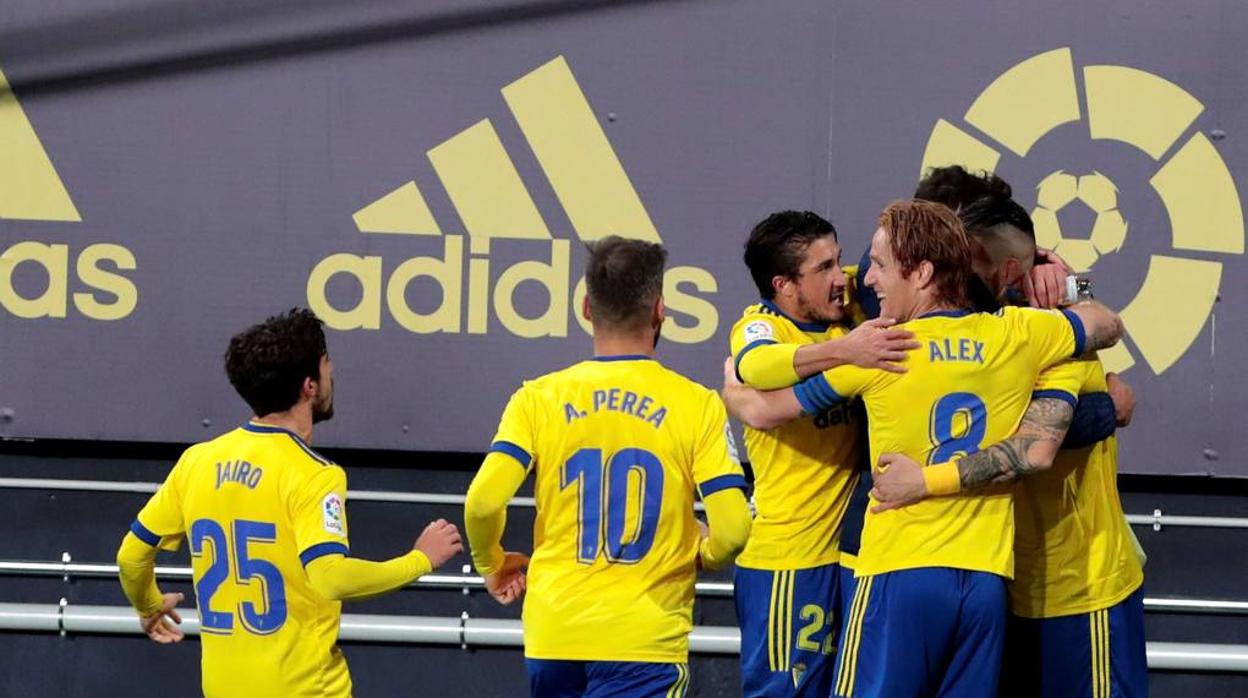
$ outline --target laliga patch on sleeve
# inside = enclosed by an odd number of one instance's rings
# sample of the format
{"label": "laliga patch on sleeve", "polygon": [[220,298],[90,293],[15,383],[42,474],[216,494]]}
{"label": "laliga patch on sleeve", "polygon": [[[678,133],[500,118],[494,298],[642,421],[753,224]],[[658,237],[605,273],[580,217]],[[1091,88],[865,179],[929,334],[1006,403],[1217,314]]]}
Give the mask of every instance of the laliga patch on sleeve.
{"label": "laliga patch on sleeve", "polygon": [[752,322],[746,325],[743,331],[745,340],[747,344],[760,340],[769,340],[774,338],[774,332],[772,327],[769,323],[760,320]]}
{"label": "laliga patch on sleeve", "polygon": [[324,499],[322,503],[323,521],[323,527],[326,532],[341,536],[345,536],[345,530],[343,513],[344,509],[341,497],[335,493],[330,493]]}

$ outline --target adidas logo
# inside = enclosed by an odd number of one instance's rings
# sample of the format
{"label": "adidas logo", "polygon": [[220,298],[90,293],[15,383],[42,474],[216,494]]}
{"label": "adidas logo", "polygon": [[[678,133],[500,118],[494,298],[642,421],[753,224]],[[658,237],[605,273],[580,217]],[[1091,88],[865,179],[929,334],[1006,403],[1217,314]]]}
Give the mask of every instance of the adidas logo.
{"label": "adidas logo", "polygon": [[[369,235],[403,235],[442,241],[437,256],[414,256],[392,265],[380,256],[340,253],[328,256],[313,267],[307,279],[307,303],[332,329],[345,330],[380,330],[384,308],[398,325],[413,333],[488,334],[492,315],[505,330],[521,338],[567,337],[571,316],[587,334],[591,329],[578,312],[585,293],[585,280],[574,281],[570,270],[571,241],[554,237],[490,120],[484,119],[426,152],[429,160],[463,225],[466,235],[445,234],[415,181],[407,182],[355,212],[353,218],[358,232]],[[613,234],[659,242],[661,238],[564,58],[559,56],[500,90],[579,240],[589,242]],[[706,297],[717,292],[717,281],[708,270],[692,266],[669,267],[664,282],[665,306],[681,320],[669,316],[663,337],[682,343],[697,343],[711,339],[718,325],[718,311]],[[442,295],[436,307],[413,309],[409,303],[408,286],[420,278],[438,284]],[[540,284],[548,298],[541,313],[524,315],[516,309],[516,290],[523,284]],[[332,303],[327,290],[337,277],[352,277],[362,292],[354,301]],[[524,259],[493,275],[490,254],[505,246],[507,254],[520,253]]]}
{"label": "adidas logo", "polygon": [[[0,309],[9,315],[22,319],[65,318],[71,307],[84,317],[97,320],[116,320],[130,316],[138,303],[138,289],[122,272],[136,269],[136,259],[130,250],[118,244],[98,243],[86,246],[79,250],[72,269],[82,290],[70,293],[71,249],[69,244],[27,240],[17,242],[0,251]],[[0,72],[0,184],[0,219],[77,223],[82,219],[22,107],[4,75]],[[17,284],[14,278],[18,268],[41,268],[46,284],[23,271],[22,278],[30,283]],[[32,290],[43,289],[35,295]]]}

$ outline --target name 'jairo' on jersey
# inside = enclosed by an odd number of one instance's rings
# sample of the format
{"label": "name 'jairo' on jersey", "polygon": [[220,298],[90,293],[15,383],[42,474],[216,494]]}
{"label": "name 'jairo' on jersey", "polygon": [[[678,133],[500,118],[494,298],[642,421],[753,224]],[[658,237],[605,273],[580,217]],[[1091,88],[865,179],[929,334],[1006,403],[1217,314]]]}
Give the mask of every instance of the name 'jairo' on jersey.
{"label": "name 'jairo' on jersey", "polygon": [[322,697],[351,695],[351,682],[345,660],[336,645],[342,603],[326,599],[312,588],[303,566],[322,555],[349,553],[345,508],[346,478],[343,470],[314,452],[292,431],[251,422],[213,440],[195,445],[186,451],[131,527],[136,536],[152,545],[173,543],[172,538],[184,535],[189,543],[201,631],[203,692],[209,696],[268,695]]}
{"label": "name 'jairo' on jersey", "polygon": [[[806,380],[795,389],[804,409],[815,411],[857,395],[864,399],[869,419],[871,463],[877,463],[881,453],[899,452],[927,465],[948,461],[1009,437],[1017,430],[1041,370],[1084,352],[1083,324],[1074,313],[1009,307],[993,315],[966,310],[933,312],[899,326],[913,332],[921,347],[909,354],[904,374],[842,366]],[[910,568],[946,567],[991,573],[1013,577],[1014,522],[1012,488],[1002,486],[986,492],[928,498],[913,505],[866,516],[856,575],[863,576]]]}
{"label": "name 'jairo' on jersey", "polygon": [[523,614],[526,658],[598,661],[686,662],[692,619],[699,528],[693,512],[695,490],[705,497],[724,488],[747,486],[731,445],[725,409],[718,395],[644,356],[611,356],[583,362],[527,382],[510,398],[491,449],[511,455],[535,473],[536,520]]}
{"label": "name 'jairo' on jersey", "polygon": [[[846,507],[858,478],[860,407],[854,403],[840,402],[771,430],[744,429],[745,446],[754,476],[753,499],[756,513],[747,545],[737,560],[739,565],[757,569],[801,569],[836,563],[840,559],[839,538]],[[843,326],[800,322],[786,316],[769,300],[747,307],[730,334],[732,355],[738,363],[746,353],[767,344],[808,345],[844,336],[849,330]]]}

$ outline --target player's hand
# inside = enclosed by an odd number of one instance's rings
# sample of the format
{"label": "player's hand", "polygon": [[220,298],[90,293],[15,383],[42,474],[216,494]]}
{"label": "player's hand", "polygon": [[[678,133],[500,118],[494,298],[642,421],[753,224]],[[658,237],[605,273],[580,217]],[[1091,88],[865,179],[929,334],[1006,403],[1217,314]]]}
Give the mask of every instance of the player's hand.
{"label": "player's hand", "polygon": [[872,508],[872,513],[878,513],[906,506],[920,501],[928,495],[920,464],[902,453],[886,453],[881,455],[879,462],[873,473],[874,486],[869,495],[878,502]]}
{"label": "player's hand", "polygon": [[908,352],[921,346],[914,339],[914,334],[906,330],[892,327],[897,322],[889,318],[876,318],[863,323],[844,337],[833,341],[838,342],[843,358],[849,363],[863,368],[884,370],[897,373],[903,373],[908,369],[900,363],[904,361]]}
{"label": "player's hand", "polygon": [[527,587],[527,579],[524,571],[529,562],[529,557],[523,554],[514,552],[505,552],[503,564],[497,571],[484,577],[485,585],[489,594],[502,605],[508,605],[521,598]]}
{"label": "player's hand", "polygon": [[176,606],[183,601],[184,597],[183,593],[165,593],[162,598],[162,605],[158,611],[149,616],[140,616],[140,623],[143,630],[150,639],[161,644],[170,644],[179,642],[184,639],[184,633],[176,625],[182,622],[180,615],[176,610]]}
{"label": "player's hand", "polygon": [[1038,250],[1036,263],[1029,275],[1023,277],[1023,289],[1030,306],[1038,308],[1057,308],[1064,300],[1066,285],[1065,278],[1073,272],[1070,268],[1056,253],[1045,250]]}
{"label": "player's hand", "polygon": [[457,527],[443,519],[439,519],[430,523],[424,530],[414,545],[414,549],[419,550],[426,555],[435,570],[463,550],[462,539]]}
{"label": "player's hand", "polygon": [[1116,422],[1118,427],[1125,427],[1130,424],[1136,404],[1136,399],[1133,389],[1115,373],[1106,373],[1106,380],[1109,394],[1115,409]]}
{"label": "player's hand", "polygon": [[738,378],[735,365],[735,359],[730,356],[725,359],[723,366],[723,373],[724,387],[725,391],[732,389],[745,387],[745,384]]}
{"label": "player's hand", "polygon": [[704,521],[700,519],[695,519],[698,527],[699,535],[699,543],[698,552],[695,556],[695,569],[700,571],[704,568],[701,556],[701,542],[710,537],[710,530],[708,524]]}

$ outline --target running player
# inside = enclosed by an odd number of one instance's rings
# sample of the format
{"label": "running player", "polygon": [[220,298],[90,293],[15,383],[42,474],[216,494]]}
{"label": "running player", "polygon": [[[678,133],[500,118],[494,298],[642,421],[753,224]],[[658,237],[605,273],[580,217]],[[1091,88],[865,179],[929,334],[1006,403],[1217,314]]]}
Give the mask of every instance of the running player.
{"label": "running player", "polygon": [[189,543],[200,621],[203,693],[207,696],[349,696],[352,684],[344,657],[336,646],[342,601],[366,598],[397,589],[440,566],[463,548],[456,528],[442,519],[429,524],[410,552],[382,563],[349,558],[345,472],[309,447],[314,424],[333,416],[333,367],[328,355],[321,321],[309,310],[292,310],[232,337],[225,361],[229,380],[257,418],[215,439],[190,447],[134,521],[117,554],[122,589],[140,616],[142,628],[155,641],[168,644],[183,639],[176,607],[182,594],[162,594],[155,581],[154,564],[158,548],[177,548],[183,535]]}
{"label": "running player", "polygon": [[[592,245],[586,276],[588,292],[582,311],[593,327],[594,358],[524,383],[506,406],[491,450],[468,491],[464,518],[474,561],[493,597],[506,604],[524,595],[525,654],[533,696],[683,696],[689,685],[687,661],[696,568],[717,569],[731,562],[747,541],[750,524],[743,473],[733,450],[724,407],[717,394],[660,365],[653,357],[665,313],[661,293],[666,252],[656,244],[610,236]],[[530,473],[535,473],[536,517],[532,560],[501,549],[507,503]],[[699,493],[707,511],[709,533],[703,535],[693,514],[694,495]]]}

